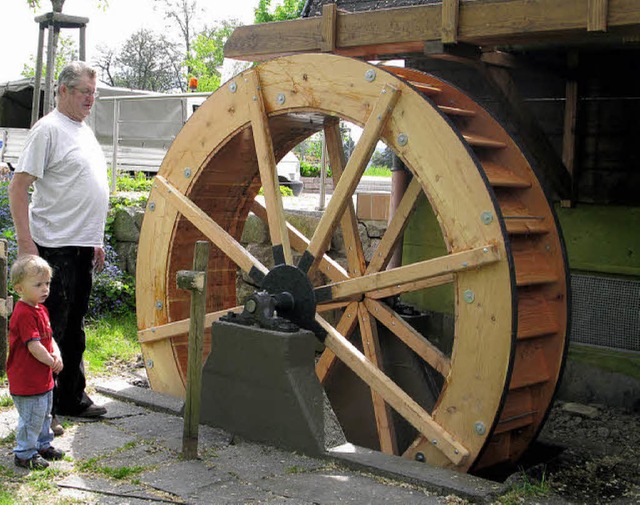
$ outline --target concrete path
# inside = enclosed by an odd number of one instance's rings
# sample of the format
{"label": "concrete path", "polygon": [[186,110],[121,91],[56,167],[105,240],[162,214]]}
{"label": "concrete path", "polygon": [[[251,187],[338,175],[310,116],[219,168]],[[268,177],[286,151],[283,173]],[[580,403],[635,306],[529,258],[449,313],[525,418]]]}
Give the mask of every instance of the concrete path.
{"label": "concrete path", "polygon": [[[99,420],[90,422],[76,418],[65,419],[66,433],[55,440],[56,447],[65,450],[69,458],[51,465],[63,470],[57,483],[59,496],[82,503],[139,505],[152,503],[308,505],[315,504],[464,504],[460,498],[479,503],[489,503],[502,488],[499,484],[445,470],[431,468],[427,465],[348,446],[343,447],[317,459],[238,439],[221,430],[205,426],[200,426],[198,460],[186,461],[181,456],[183,421],[180,415],[182,402],[144,388],[135,387],[122,380],[100,382],[93,399],[108,408],[108,415]],[[15,427],[17,416],[14,408],[0,409],[0,439],[9,436]],[[14,466],[12,453],[5,445],[0,456],[0,465],[17,473],[27,472]],[[123,479],[113,478],[119,474],[127,474]]]}

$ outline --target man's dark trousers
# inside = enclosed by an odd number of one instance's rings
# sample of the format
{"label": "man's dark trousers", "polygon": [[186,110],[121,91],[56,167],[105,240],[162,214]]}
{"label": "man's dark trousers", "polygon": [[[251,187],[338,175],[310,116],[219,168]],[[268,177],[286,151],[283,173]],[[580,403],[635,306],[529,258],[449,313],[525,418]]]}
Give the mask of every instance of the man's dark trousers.
{"label": "man's dark trousers", "polygon": [[85,347],[84,317],[88,311],[89,299],[92,286],[94,247],[83,247],[69,246],[57,248],[46,248],[38,245],[39,254],[51,265],[53,272],[49,297],[44,304],[49,312],[54,338],[60,349],[64,368],[56,378],[53,399],[53,415],[78,415],[94,402],[85,394],[86,383],[83,359]]}

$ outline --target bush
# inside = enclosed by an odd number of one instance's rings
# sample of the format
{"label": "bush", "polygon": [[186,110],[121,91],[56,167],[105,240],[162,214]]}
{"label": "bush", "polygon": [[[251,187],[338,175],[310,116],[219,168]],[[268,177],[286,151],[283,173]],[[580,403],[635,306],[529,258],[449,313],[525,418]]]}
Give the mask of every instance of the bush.
{"label": "bush", "polygon": [[[320,177],[321,169],[320,165],[313,165],[307,162],[303,161],[300,164],[300,168],[301,176],[306,177]],[[327,177],[331,177],[332,173],[330,167],[327,167]]]}
{"label": "bush", "polygon": [[[280,185],[279,187],[281,195],[285,197],[292,196],[293,196],[293,190],[289,187]],[[263,196],[264,194],[264,189],[265,188],[261,187],[258,193],[258,194]]]}
{"label": "bush", "polygon": [[[109,314],[121,315],[126,313],[135,312],[135,281],[133,276],[122,271],[117,265],[117,254],[111,244],[111,228],[116,209],[122,205],[131,205],[133,200],[118,197],[111,199],[105,234],[105,249],[106,253],[105,266],[103,271],[94,275],[94,286],[91,297],[89,317],[96,318]],[[11,175],[0,175],[0,238],[8,241],[8,265],[12,265],[17,256],[17,245],[14,225],[10,213],[8,194],[8,187]],[[15,297],[15,293],[9,284],[9,293]],[[137,201],[145,201],[145,197]]]}
{"label": "bush", "polygon": [[149,178],[142,172],[137,172],[132,176],[129,174],[119,174],[116,181],[116,191],[135,192],[145,192],[151,189],[153,180]]}

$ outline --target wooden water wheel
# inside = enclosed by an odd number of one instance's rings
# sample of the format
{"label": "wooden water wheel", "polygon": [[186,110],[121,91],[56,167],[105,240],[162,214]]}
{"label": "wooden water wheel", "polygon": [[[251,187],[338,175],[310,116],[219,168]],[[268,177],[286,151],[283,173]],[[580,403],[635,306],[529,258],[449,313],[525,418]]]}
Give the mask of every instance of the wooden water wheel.
{"label": "wooden water wheel", "polygon": [[[140,239],[137,272],[137,301],[139,336],[150,382],[155,390],[179,396],[184,394],[189,306],[189,293],[176,289],[176,271],[191,268],[194,242],[203,238],[213,243],[209,264],[207,324],[236,306],[236,283],[239,269],[258,287],[269,270],[238,242],[250,211],[267,221],[276,264],[293,265],[315,279],[320,271],[328,280],[316,286],[317,320],[326,331],[325,350],[317,364],[318,377],[325,383],[338,363],[363,379],[372,416],[348,421],[347,431],[372,428],[377,435],[374,448],[465,472],[518,459],[540,430],[556,388],[565,352],[567,320],[567,272],[562,243],[554,214],[526,157],[503,128],[475,102],[450,85],[428,75],[408,69],[376,67],[361,61],[328,54],[281,57],[249,70],[226,83],[202,105],[177,136],[163,162],[149,197]],[[306,239],[285,217],[277,184],[275,162],[308,136],[324,129],[336,189],[312,237]],[[351,198],[372,153],[380,139],[397,154],[413,177],[370,261],[366,262]],[[386,300],[443,284],[453,290],[454,337],[451,352],[442,350],[402,318]],[[424,405],[390,379],[384,370],[385,356],[377,334],[383,328],[406,347],[437,377],[440,385],[432,405]],[[437,217],[447,253],[387,270],[389,259],[419,201],[425,197]],[[364,129],[349,160],[344,160],[338,118],[360,126]],[[346,269],[326,254],[334,229],[341,228],[348,253]],[[398,416],[415,430],[410,444],[399,444],[393,419]],[[255,202],[260,187],[264,187],[264,207]],[[204,360],[211,342],[207,336]]]}

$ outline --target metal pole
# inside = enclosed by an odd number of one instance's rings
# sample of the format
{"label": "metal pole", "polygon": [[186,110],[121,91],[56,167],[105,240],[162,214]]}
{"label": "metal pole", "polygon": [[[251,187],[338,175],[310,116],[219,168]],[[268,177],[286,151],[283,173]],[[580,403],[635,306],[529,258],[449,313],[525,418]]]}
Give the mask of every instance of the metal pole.
{"label": "metal pole", "polygon": [[200,415],[202,368],[202,355],[204,332],[206,300],[207,273],[209,254],[209,241],[198,241],[195,246],[193,270],[189,271],[178,271],[177,276],[177,288],[191,291],[190,323],[189,332],[186,395],[185,400],[182,454],[185,459],[197,459],[198,439],[198,431]]}
{"label": "metal pole", "polygon": [[117,174],[117,162],[118,154],[119,132],[119,124],[120,104],[120,100],[114,100],[113,115],[112,142],[112,146],[111,189],[112,194],[116,194]]}
{"label": "metal pole", "polygon": [[41,97],[40,97],[42,73],[43,68],[44,33],[45,29],[44,24],[40,24],[38,44],[36,64],[35,75],[34,88],[32,100],[31,123],[32,127],[39,118],[39,114]]}
{"label": "metal pole", "polygon": [[44,102],[43,113],[45,115],[49,113],[53,108],[53,76],[55,72],[55,59],[57,40],[56,33],[56,29],[59,30],[54,24],[49,24],[48,27],[47,62],[46,73]]}
{"label": "metal pole", "polygon": [[79,30],[79,59],[82,61],[86,61],[86,26],[81,26]]}

